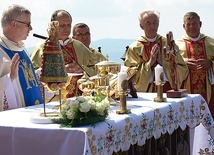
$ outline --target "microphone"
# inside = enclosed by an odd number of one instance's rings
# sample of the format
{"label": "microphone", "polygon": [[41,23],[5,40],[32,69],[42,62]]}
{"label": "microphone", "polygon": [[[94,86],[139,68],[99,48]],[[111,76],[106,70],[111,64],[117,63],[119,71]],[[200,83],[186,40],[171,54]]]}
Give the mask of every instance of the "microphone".
{"label": "microphone", "polygon": [[41,39],[45,39],[43,40],[47,39],[47,37],[40,35],[34,33],[33,36]]}

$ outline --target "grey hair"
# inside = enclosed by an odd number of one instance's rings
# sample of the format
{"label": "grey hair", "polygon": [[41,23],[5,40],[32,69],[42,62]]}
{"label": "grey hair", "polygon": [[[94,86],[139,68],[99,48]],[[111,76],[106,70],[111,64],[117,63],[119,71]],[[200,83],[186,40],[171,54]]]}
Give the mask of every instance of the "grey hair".
{"label": "grey hair", "polygon": [[200,20],[200,16],[195,12],[188,12],[184,15],[183,20],[185,24],[185,20],[188,19],[189,19],[189,20],[194,18],[198,18],[199,22]]}
{"label": "grey hair", "polygon": [[145,14],[155,14],[158,18],[159,21],[160,17],[160,13],[157,11],[153,9],[148,9],[150,10],[146,10],[140,13],[138,18],[140,23],[141,23],[142,19]]}
{"label": "grey hair", "polygon": [[6,27],[12,20],[16,19],[24,14],[28,14],[31,15],[31,12],[29,10],[22,6],[17,4],[13,4],[11,5],[7,8],[7,9],[3,11],[1,20],[1,24],[2,28]]}

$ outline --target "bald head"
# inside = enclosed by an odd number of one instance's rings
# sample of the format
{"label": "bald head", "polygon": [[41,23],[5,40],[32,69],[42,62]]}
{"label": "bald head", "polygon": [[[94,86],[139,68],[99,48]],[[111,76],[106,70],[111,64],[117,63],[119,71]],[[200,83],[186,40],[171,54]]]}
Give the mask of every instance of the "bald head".
{"label": "bald head", "polygon": [[71,17],[70,13],[65,10],[58,10],[54,11],[51,17],[51,21],[58,21],[59,23],[59,34],[58,32],[59,40],[60,40],[64,41],[69,38],[69,36],[71,32],[72,17]]}

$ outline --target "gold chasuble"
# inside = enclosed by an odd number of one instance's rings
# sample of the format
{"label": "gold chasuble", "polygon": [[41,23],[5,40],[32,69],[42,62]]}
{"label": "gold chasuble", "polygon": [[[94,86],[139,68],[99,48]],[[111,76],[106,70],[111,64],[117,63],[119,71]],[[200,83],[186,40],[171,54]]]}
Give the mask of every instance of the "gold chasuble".
{"label": "gold chasuble", "polygon": [[[170,66],[169,62],[165,57],[163,47],[167,45],[166,40],[166,38],[159,35],[157,35],[156,40],[153,42],[149,42],[146,38],[145,36],[142,36],[132,43],[129,47],[126,53],[124,64],[126,66],[138,71],[136,74],[134,81],[136,89],[139,92],[155,92],[155,86],[154,81],[155,77],[154,72],[154,68],[157,64],[157,61],[152,67],[149,62],[149,61],[151,54],[151,50],[153,45],[158,44],[161,50],[162,62],[162,66],[167,79],[166,83],[163,87],[163,91],[166,92],[166,91],[171,89],[172,81],[171,75],[170,72]],[[182,82],[185,77],[187,70],[185,63],[180,55],[178,55],[175,59],[177,66],[176,68],[179,76],[180,76],[179,81],[180,79],[179,83],[183,83]]]}
{"label": "gold chasuble", "polygon": [[[180,39],[176,41],[176,43],[179,47],[180,53],[183,58],[200,59],[207,59],[213,62],[211,63],[214,64],[214,39],[204,35],[205,34],[200,34],[200,39],[197,41],[191,41],[185,33]],[[208,104],[210,104],[214,105],[214,91],[211,91],[213,86],[214,81],[213,72],[214,66],[211,66],[213,67],[207,70],[198,70],[190,69],[189,67],[189,73],[186,79],[183,84],[183,88],[186,88],[188,91],[188,93],[197,94],[201,94],[206,100]],[[214,108],[213,111],[214,113]]]}
{"label": "gold chasuble", "polygon": [[139,92],[151,92],[156,91],[152,88],[154,88],[153,84],[154,78],[154,67],[149,64],[151,63],[148,62],[150,58],[150,53],[153,45],[157,43],[158,43],[160,47],[164,47],[162,46],[166,44],[166,39],[161,37],[159,34],[156,39],[156,41],[152,42],[147,41],[146,37],[144,36],[139,37],[139,38],[130,45],[126,53],[125,58],[124,65],[134,70],[138,70],[138,71],[135,76],[134,81],[136,89]]}

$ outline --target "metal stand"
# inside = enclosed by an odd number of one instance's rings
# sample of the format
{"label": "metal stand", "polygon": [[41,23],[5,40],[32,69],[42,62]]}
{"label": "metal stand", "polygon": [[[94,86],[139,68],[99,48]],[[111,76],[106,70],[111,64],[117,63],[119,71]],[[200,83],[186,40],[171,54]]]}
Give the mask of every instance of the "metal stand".
{"label": "metal stand", "polygon": [[163,98],[163,84],[164,86],[165,82],[155,82],[155,83],[157,87],[157,96],[158,97],[154,98],[154,102],[165,102],[168,100],[165,98]]}
{"label": "metal stand", "polygon": [[129,93],[127,92],[129,91],[126,90],[122,91],[118,92],[118,93],[120,97],[120,109],[116,110],[116,113],[119,114],[127,114],[131,113],[131,110],[129,109],[127,109],[126,100],[126,95]]}
{"label": "metal stand", "polygon": [[129,109],[127,109],[126,98],[126,97],[128,93],[128,80],[123,80],[125,81],[122,81],[121,85],[122,91],[118,91],[118,93],[120,97],[120,109],[115,112],[118,114],[127,114],[131,113],[131,110]]}
{"label": "metal stand", "polygon": [[[58,116],[59,113],[57,112],[46,112],[46,108],[45,97],[45,89],[43,86],[43,102],[44,100],[43,106],[43,110],[44,112],[39,115],[42,117],[47,117],[50,116],[48,117],[53,116]],[[61,113],[61,108],[62,102],[61,97],[62,93],[60,92],[63,90],[59,89],[59,104],[60,102],[59,108]]]}

